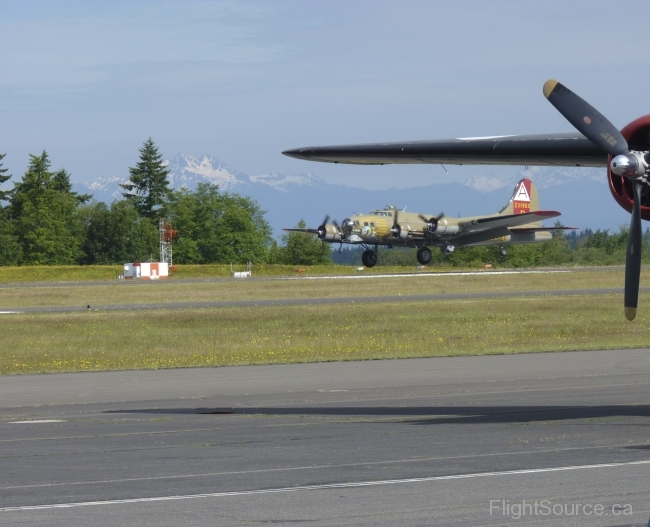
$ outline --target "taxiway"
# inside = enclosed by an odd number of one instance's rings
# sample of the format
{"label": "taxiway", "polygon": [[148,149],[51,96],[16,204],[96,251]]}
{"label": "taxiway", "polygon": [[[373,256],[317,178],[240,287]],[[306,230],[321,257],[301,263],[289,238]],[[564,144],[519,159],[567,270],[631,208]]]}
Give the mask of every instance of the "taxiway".
{"label": "taxiway", "polygon": [[[647,483],[650,472],[650,349],[585,352],[173,370],[14,376],[2,377],[0,394],[0,525],[256,525],[260,523],[326,525],[501,525],[513,523],[511,504],[546,500],[551,504],[603,504],[603,515],[524,515],[517,523],[551,520],[566,525],[647,525],[650,507]],[[631,515],[625,515],[613,505],[630,505]]]}

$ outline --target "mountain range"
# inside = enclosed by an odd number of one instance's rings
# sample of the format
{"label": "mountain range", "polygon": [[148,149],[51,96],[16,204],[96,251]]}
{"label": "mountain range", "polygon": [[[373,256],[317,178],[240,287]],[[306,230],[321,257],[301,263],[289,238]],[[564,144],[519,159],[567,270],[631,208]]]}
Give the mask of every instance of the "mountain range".
{"label": "mountain range", "polygon": [[[199,182],[215,183],[222,191],[249,196],[259,203],[274,231],[274,235],[279,236],[283,227],[293,227],[303,218],[308,226],[317,227],[327,213],[340,221],[354,212],[365,212],[388,205],[434,214],[444,211],[448,216],[488,214],[498,211],[507,203],[518,180],[526,176],[534,181],[538,188],[542,208],[560,211],[562,224],[581,228],[618,230],[619,226],[629,223],[629,214],[615,203],[607,187],[605,169],[558,167],[529,167],[518,172],[515,177],[505,180],[488,173],[480,173],[460,183],[443,183],[404,189],[370,190],[329,183],[313,173],[291,174],[276,172],[260,175],[247,175],[208,155],[196,156],[179,154],[166,162],[170,172],[169,182],[173,188],[195,189]],[[126,182],[127,178],[112,176],[74,184],[76,191],[93,194],[94,199],[109,203],[122,197],[122,190],[118,184]]]}

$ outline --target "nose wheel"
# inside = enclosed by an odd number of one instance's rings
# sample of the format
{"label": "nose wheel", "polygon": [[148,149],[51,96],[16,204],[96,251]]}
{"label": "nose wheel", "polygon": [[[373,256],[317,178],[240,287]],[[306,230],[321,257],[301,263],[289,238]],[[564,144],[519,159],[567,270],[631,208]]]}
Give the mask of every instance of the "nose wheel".
{"label": "nose wheel", "polygon": [[374,267],[377,263],[378,257],[377,259],[377,254],[372,250],[368,250],[361,254],[362,255],[361,259],[364,266],[369,268]]}
{"label": "nose wheel", "polygon": [[504,246],[500,246],[499,249],[499,254],[503,257],[505,257],[507,254],[506,248]]}
{"label": "nose wheel", "polygon": [[428,247],[423,247],[417,250],[417,261],[422,265],[428,265],[431,261],[432,257],[432,253]]}

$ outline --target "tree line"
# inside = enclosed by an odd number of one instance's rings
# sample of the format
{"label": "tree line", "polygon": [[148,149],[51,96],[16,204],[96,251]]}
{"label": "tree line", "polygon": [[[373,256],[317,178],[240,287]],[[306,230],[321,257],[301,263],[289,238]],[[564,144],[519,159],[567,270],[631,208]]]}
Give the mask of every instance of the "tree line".
{"label": "tree line", "polygon": [[[28,167],[21,179],[9,190],[0,190],[0,265],[39,265],[108,264],[154,260],[159,258],[158,220],[164,216],[178,233],[174,242],[174,262],[179,264],[234,263],[285,263],[296,264],[331,263],[329,249],[311,237],[294,237],[279,245],[272,237],[272,230],[257,202],[239,194],[220,192],[217,186],[200,183],[195,191],[170,189],[169,172],[154,141],[150,138],[141,146],[138,163],[129,170],[129,181],[122,185],[122,197],[109,204],[93,200],[91,195],[73,192],[69,174],[65,169],[52,170],[48,154],[30,155]],[[12,178],[2,164],[5,154],[0,156],[0,186]]]}

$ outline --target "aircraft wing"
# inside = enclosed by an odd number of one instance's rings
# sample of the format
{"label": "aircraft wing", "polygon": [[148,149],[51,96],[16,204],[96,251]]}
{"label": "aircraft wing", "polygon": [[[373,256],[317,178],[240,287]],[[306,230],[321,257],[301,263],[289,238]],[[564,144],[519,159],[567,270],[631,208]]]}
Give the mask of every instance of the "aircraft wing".
{"label": "aircraft wing", "polygon": [[284,228],[281,230],[292,232],[300,232],[312,234],[318,234],[318,229],[304,228]]}
{"label": "aircraft wing", "polygon": [[[462,238],[462,234],[502,228],[511,228],[555,217],[560,216],[560,212],[554,211],[537,211],[533,212],[513,215],[500,215],[473,220],[470,222],[458,224],[461,232],[458,236]],[[540,229],[543,230],[550,230],[548,229]]]}
{"label": "aircraft wing", "polygon": [[607,165],[607,153],[602,150],[580,133],[521,135],[459,138],[439,140],[310,147],[297,148],[284,151],[284,155],[304,160],[350,164],[462,164],[556,166],[582,166],[599,167]]}

